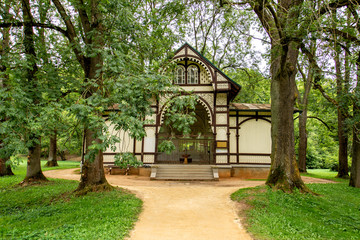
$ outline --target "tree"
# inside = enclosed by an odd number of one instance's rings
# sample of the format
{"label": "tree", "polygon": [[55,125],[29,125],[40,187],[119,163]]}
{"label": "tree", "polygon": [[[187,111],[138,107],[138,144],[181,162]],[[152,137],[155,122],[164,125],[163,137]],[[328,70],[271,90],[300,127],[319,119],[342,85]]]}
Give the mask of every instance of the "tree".
{"label": "tree", "polygon": [[[294,104],[296,99],[295,90],[295,78],[297,71],[296,65],[298,60],[299,50],[301,44],[307,34],[306,29],[315,17],[305,10],[311,9],[308,5],[310,2],[302,0],[285,0],[276,2],[264,0],[256,0],[252,1],[244,1],[236,2],[220,1],[221,4],[231,4],[242,5],[249,4],[258,17],[262,25],[271,41],[271,89],[272,129],[271,133],[272,139],[271,168],[266,184],[274,188],[286,191],[292,191],[295,187],[303,191],[309,191],[301,179],[296,161],[294,145],[294,125],[293,120]],[[359,4],[355,1],[348,1],[340,0],[328,4],[326,3],[315,10],[316,14],[324,15],[331,9],[339,8],[348,5]],[[308,18],[303,21],[302,18]]]}
{"label": "tree", "polygon": [[[5,62],[4,60],[9,51],[10,33],[10,28],[3,28],[1,34],[2,32],[2,37],[0,53],[1,59],[0,66],[0,70],[2,73],[2,77],[0,80],[0,86],[3,90],[5,93],[8,89],[7,82],[9,77],[7,73],[6,72],[7,67]],[[0,176],[14,175],[13,174],[11,167],[9,163],[11,152],[5,150],[6,147],[3,146],[4,143],[2,138],[3,138],[2,134],[5,134],[0,132]],[[8,14],[10,8],[8,4],[7,3],[4,7],[5,14]],[[8,120],[5,118],[0,120],[1,124]]]}
{"label": "tree", "polygon": [[297,86],[296,89],[297,95],[297,100],[300,107],[301,112],[299,116],[299,141],[298,160],[299,168],[300,172],[307,172],[306,168],[307,138],[307,130],[306,126],[308,117],[308,103],[310,91],[312,86],[313,74],[311,67],[308,67],[307,75],[305,75],[305,74],[301,68],[300,64],[298,64],[298,68],[300,73],[303,80],[303,93],[302,97],[299,90]]}
{"label": "tree", "polygon": [[359,100],[360,92],[359,86],[360,88],[360,53],[358,53],[358,57],[356,61],[357,71],[357,84],[354,91],[354,101],[353,105],[354,119],[355,123],[353,125],[353,136],[352,157],[352,164],[350,178],[349,185],[353,187],[360,188],[360,130],[360,104]]}
{"label": "tree", "polygon": [[[33,19],[29,0],[22,0],[22,11],[25,24],[23,29],[24,33],[24,38],[23,43],[25,51],[26,56],[26,60],[28,64],[26,71],[26,79],[28,83],[29,90],[28,94],[31,99],[32,97],[33,103],[35,106],[39,104],[40,100],[39,93],[36,93],[38,84],[36,75],[38,68],[36,61],[36,55],[34,41],[34,34],[32,25]],[[47,180],[43,174],[41,170],[40,158],[41,150],[41,137],[35,132],[30,132],[29,136],[28,145],[28,149],[29,151],[27,159],[27,172],[25,178],[22,183],[27,183],[33,181],[42,181]]]}

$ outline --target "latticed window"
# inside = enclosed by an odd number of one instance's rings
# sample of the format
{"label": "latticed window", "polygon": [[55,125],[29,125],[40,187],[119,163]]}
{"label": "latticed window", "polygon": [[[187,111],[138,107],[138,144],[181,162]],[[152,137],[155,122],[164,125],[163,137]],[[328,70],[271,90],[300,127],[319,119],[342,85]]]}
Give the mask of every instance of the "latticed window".
{"label": "latticed window", "polygon": [[190,66],[188,69],[188,73],[186,74],[188,74],[187,78],[188,84],[198,84],[198,71],[197,67],[194,66]]}
{"label": "latticed window", "polygon": [[175,84],[185,84],[185,68],[181,66],[178,66],[175,71]]}

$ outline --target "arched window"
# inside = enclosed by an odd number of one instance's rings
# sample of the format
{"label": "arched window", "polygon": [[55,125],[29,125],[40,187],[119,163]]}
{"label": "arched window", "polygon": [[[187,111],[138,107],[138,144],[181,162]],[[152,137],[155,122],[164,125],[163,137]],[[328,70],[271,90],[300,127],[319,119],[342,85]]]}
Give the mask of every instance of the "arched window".
{"label": "arched window", "polygon": [[195,66],[190,66],[189,68],[188,66],[187,79],[188,84],[198,84],[198,68]]}
{"label": "arched window", "polygon": [[185,68],[182,66],[178,66],[175,71],[175,84],[185,84]]}

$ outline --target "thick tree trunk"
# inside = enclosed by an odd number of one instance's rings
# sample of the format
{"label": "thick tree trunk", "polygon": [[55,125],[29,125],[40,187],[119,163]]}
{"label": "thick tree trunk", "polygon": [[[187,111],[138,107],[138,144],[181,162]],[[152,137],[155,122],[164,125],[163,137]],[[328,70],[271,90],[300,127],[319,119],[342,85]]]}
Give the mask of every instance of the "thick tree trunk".
{"label": "thick tree trunk", "polygon": [[29,147],[29,150],[27,160],[27,171],[25,179],[22,182],[22,184],[25,184],[33,182],[43,181],[47,181],[46,177],[43,174],[41,168],[41,163],[40,159],[41,151],[41,138],[31,137],[30,140],[32,143],[32,147]]}
{"label": "thick tree trunk", "polygon": [[[353,125],[353,133],[352,158],[352,162],[350,178],[349,185],[353,187],[360,188],[360,123],[358,120],[357,123]],[[354,96],[353,113],[354,119],[359,119],[360,117],[360,104],[359,100],[360,92],[360,53],[358,54],[357,65],[357,85],[355,88],[354,92],[355,98]]]}
{"label": "thick tree trunk", "polygon": [[14,173],[12,171],[11,166],[6,162],[10,159],[8,158],[0,158],[0,177],[3,176],[7,176],[14,175]]}
{"label": "thick tree trunk", "polygon": [[[360,123],[358,123],[354,126],[353,135],[352,155],[352,162],[350,178],[349,186],[360,188],[360,136],[359,132],[360,130]],[[360,114],[360,106],[354,106],[354,110],[356,107],[357,111],[357,114]]]}
{"label": "thick tree trunk", "polygon": [[[77,191],[81,193],[81,191],[85,193],[89,191],[99,191],[108,190],[112,188],[108,183],[105,177],[105,174],[103,166],[103,155],[102,151],[99,151],[94,154],[90,154],[90,157],[85,158],[84,164],[82,168],[82,174],[80,182]],[[100,145],[101,141],[99,138],[94,138],[94,132],[88,129],[84,131],[85,137],[86,150],[87,154],[90,151],[88,147],[92,145],[94,141],[95,142]]]}
{"label": "thick tree trunk", "polygon": [[271,103],[272,125],[271,132],[272,142],[271,165],[270,172],[266,184],[276,189],[280,189],[287,192],[292,192],[294,188],[298,188],[300,191],[307,192],[309,191],[301,179],[295,156],[294,135],[294,123],[293,119],[295,98],[295,83],[296,67],[298,55],[298,49],[297,43],[289,42],[287,46],[272,45],[272,61],[271,72],[272,76],[271,85]]}
{"label": "thick tree trunk", "polygon": [[54,130],[53,135],[50,136],[50,140],[49,151],[48,161],[45,166],[50,167],[58,166],[57,159],[57,132],[58,131]]}
{"label": "thick tree trunk", "polygon": [[346,132],[344,128],[345,128],[345,118],[342,113],[340,109],[338,109],[338,131],[339,147],[338,160],[339,162],[338,173],[337,177],[342,178],[347,178],[349,177],[348,172],[349,172],[348,165],[348,150],[347,152],[348,144],[348,137]]}
{"label": "thick tree trunk", "polygon": [[307,121],[307,109],[304,109],[302,113],[300,114],[299,119],[299,150],[298,154],[299,164],[299,171],[302,172],[307,172],[306,167],[306,163],[307,143],[307,131],[306,127]]}

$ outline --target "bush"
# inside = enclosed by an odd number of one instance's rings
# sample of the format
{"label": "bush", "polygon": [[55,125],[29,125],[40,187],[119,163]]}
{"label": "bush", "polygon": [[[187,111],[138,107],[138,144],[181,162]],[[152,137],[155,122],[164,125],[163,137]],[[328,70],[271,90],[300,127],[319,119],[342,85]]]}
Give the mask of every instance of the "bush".
{"label": "bush", "polygon": [[129,167],[134,167],[136,168],[143,165],[143,163],[142,162],[137,160],[137,159],[132,153],[126,152],[124,153],[122,153],[115,155],[115,160],[114,164],[122,169],[125,169]]}
{"label": "bush", "polygon": [[312,154],[311,152],[307,152],[306,159],[306,167],[309,169],[319,169],[324,168],[324,162],[323,158],[317,156]]}

